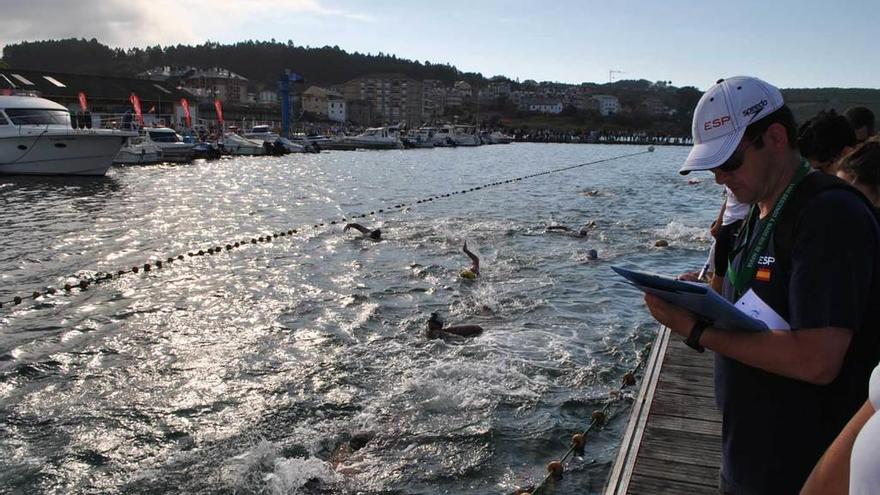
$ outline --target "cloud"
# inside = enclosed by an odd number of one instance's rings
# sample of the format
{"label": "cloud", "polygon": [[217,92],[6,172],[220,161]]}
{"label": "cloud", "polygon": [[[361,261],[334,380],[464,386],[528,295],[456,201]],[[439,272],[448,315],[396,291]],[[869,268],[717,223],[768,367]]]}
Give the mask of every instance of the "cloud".
{"label": "cloud", "polygon": [[[3,29],[0,33],[0,45],[37,40],[69,38],[95,38],[107,45],[124,47],[178,44],[191,44],[219,38],[218,33],[238,31],[238,27],[251,23],[263,24],[287,15],[322,17],[364,23],[374,22],[374,18],[365,14],[327,7],[316,0],[82,0],[74,1],[50,0],[30,0],[26,2],[3,2]],[[255,33],[251,38],[259,39],[266,37],[266,33]]]}

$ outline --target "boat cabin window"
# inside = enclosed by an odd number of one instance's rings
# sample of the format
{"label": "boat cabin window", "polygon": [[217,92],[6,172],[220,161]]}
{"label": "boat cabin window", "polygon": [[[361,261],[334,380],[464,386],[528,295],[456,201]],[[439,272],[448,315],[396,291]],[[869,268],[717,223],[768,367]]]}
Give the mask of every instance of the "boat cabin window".
{"label": "boat cabin window", "polygon": [[149,135],[151,140],[155,142],[164,142],[173,143],[182,141],[182,138],[173,132],[165,132],[149,131]]}
{"label": "boat cabin window", "polygon": [[31,108],[21,109],[8,108],[4,111],[14,125],[53,125],[58,124],[70,126],[70,116],[68,110],[42,109],[33,109]]}
{"label": "boat cabin window", "polygon": [[0,114],[0,125],[8,125],[9,122],[8,121],[4,114],[1,111]]}

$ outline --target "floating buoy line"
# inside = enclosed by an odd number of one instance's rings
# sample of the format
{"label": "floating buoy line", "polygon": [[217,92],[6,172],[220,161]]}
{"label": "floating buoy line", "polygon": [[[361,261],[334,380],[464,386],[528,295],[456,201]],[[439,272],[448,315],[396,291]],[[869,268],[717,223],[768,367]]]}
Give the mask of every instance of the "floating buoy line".
{"label": "floating buoy line", "polygon": [[492,182],[469,188],[436,195],[406,203],[402,202],[389,206],[385,206],[372,211],[281,231],[212,246],[183,254],[179,254],[108,272],[98,271],[96,276],[81,278],[73,283],[67,283],[61,288],[48,287],[40,291],[33,291],[29,295],[15,296],[10,300],[0,301],[0,309],[8,309],[18,306],[27,301],[31,301],[61,293],[68,294],[85,291],[93,286],[132,274],[144,273],[169,268],[175,263],[183,262],[188,258],[214,255],[256,244],[272,242],[278,238],[290,237],[309,228],[316,230],[354,220],[394,213],[405,209],[458,195],[466,194],[550,174],[562,172],[582,167],[653,152],[653,146],[647,150],[549,170],[499,181]]}
{"label": "floating buoy line", "polygon": [[[547,472],[542,481],[533,487],[523,488],[517,488],[512,495],[548,495],[554,490],[558,482],[562,480],[566,462],[576,456],[584,456],[588,433],[606,423],[611,406],[616,402],[622,399],[624,390],[636,384],[636,375],[645,360],[640,358],[635,367],[623,375],[619,387],[610,391],[603,407],[592,412],[590,422],[583,431],[574,434],[571,439],[567,451],[560,457],[548,463],[546,467]],[[646,354],[650,351],[651,343],[645,349],[642,355]]]}
{"label": "floating buoy line", "polygon": [[[270,243],[280,238],[289,237],[310,228],[315,230],[357,219],[361,219],[399,211],[403,209],[459,195],[483,190],[546,175],[653,152],[653,146],[647,150],[544,171],[499,181],[403,203],[387,206],[368,212],[266,234],[256,237],[247,238],[188,252],[121,269],[114,272],[100,272],[94,277],[80,279],[74,283],[67,283],[61,288],[48,287],[42,291],[34,291],[28,296],[16,296],[9,300],[0,302],[0,308],[8,309],[20,305],[27,300],[36,300],[42,297],[53,296],[60,293],[69,294],[75,291],[86,291],[92,286],[133,274],[144,273],[169,268],[175,263],[183,262],[189,258],[216,255],[252,245]],[[561,457],[547,464],[546,469],[547,473],[539,484],[534,487],[517,489],[513,495],[544,495],[562,479],[566,462],[575,456],[583,456],[586,445],[586,436],[606,422],[611,405],[621,399],[625,388],[635,385],[636,381],[635,375],[644,360],[640,360],[634,369],[624,374],[619,388],[611,390],[603,407],[592,412],[590,422],[584,430],[572,436],[567,450]]]}

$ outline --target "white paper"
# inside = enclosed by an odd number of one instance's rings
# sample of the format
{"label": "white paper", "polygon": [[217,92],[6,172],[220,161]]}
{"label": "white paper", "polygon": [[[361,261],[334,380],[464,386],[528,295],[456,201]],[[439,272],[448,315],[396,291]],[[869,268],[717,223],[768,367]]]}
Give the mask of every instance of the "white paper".
{"label": "white paper", "polygon": [[749,316],[765,323],[769,329],[786,330],[790,329],[789,323],[785,320],[756,294],[751,288],[734,304],[738,309]]}

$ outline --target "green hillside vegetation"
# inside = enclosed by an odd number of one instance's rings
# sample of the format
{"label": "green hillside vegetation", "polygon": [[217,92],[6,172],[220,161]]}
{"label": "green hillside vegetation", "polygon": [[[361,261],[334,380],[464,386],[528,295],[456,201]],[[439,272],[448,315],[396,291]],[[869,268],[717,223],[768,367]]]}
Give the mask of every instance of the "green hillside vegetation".
{"label": "green hillside vegetation", "polygon": [[465,80],[478,84],[485,80],[481,74],[465,73],[448,64],[436,64],[402,59],[390,54],[374,54],[348,53],[336,46],[315,48],[296,46],[291,40],[284,43],[273,41],[247,41],[226,45],[210,41],[196,46],[180,45],[162,47],[158,46],[131,49],[111,48],[93,39],[65,39],[16,43],[3,48],[3,61],[13,68],[105,75],[131,76],[158,66],[223,67],[248,78],[258,86],[272,87],[284,68],[305,75],[309,84],[337,84],[368,73],[402,73],[417,79],[437,79],[451,83],[458,80]]}
{"label": "green hillside vegetation", "polygon": [[880,90],[876,89],[848,88],[815,88],[813,89],[788,89],[782,90],[784,99],[793,111],[798,122],[802,122],[816,115],[819,111],[833,109],[841,113],[854,106],[865,106],[872,110],[876,116],[880,116]]}

